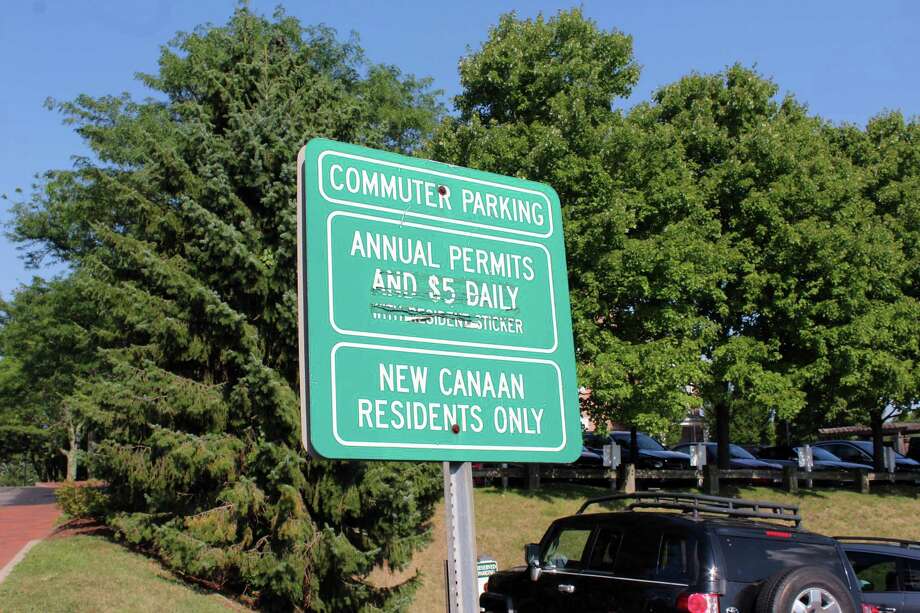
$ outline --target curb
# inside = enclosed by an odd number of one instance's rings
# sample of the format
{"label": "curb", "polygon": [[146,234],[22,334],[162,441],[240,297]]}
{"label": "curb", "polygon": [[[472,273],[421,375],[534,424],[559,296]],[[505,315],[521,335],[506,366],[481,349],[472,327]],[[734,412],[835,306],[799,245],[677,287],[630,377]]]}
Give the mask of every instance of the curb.
{"label": "curb", "polygon": [[0,571],[0,583],[2,583],[9,575],[17,564],[22,561],[31,548],[38,544],[43,539],[35,539],[26,543],[16,554]]}

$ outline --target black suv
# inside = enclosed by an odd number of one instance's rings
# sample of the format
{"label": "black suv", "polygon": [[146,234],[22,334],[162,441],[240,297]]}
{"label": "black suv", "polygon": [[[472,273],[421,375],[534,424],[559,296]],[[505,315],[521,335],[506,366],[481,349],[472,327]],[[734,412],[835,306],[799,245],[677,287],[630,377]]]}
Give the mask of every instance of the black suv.
{"label": "black suv", "polygon": [[[575,515],[553,521],[540,543],[525,546],[526,566],[492,574],[479,603],[486,612],[581,611],[726,613],[823,611],[829,613],[856,613],[861,605],[858,581],[838,541],[801,530],[797,507],[770,503],[702,495],[652,492],[632,494],[616,494],[587,501]],[[584,514],[589,505],[621,500],[630,502],[625,511]],[[634,512],[639,508],[657,509],[652,512]],[[776,521],[792,522],[790,527]]]}
{"label": "black suv", "polygon": [[920,542],[915,542],[893,539],[853,536],[855,537],[836,537],[841,542],[859,580],[862,593],[863,611],[867,613],[887,612],[912,613],[920,613]]}

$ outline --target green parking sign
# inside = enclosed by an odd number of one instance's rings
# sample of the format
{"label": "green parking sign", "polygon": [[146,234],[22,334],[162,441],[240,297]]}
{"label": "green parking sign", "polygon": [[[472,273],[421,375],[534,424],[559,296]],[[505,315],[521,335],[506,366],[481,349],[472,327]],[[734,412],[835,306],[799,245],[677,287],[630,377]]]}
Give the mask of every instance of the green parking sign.
{"label": "green parking sign", "polygon": [[298,160],[298,273],[303,441],[308,450],[328,458],[396,460],[572,462],[581,450],[579,413],[560,205],[556,193],[546,185],[316,138],[301,151]]}

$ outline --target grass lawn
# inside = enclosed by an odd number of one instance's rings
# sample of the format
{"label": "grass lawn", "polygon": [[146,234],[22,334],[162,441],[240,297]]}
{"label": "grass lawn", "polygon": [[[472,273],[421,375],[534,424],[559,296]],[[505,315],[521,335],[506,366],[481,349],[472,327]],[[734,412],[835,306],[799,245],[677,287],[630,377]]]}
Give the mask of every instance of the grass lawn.
{"label": "grass lawn", "polygon": [[[830,535],[868,535],[920,540],[920,491],[916,488],[890,488],[873,483],[873,493],[868,495],[842,490],[828,490],[804,491],[794,496],[770,488],[746,487],[723,493],[745,498],[799,504],[805,529]],[[547,485],[535,492],[512,488],[506,492],[493,488],[480,488],[475,491],[475,515],[478,551],[496,559],[500,569],[523,564],[523,544],[539,540],[551,520],[574,513],[586,497],[604,495],[608,489],[561,484]],[[424,575],[411,610],[418,613],[444,610],[444,560],[446,548],[444,529],[444,513],[442,505],[437,508],[433,523],[434,540],[430,546],[416,555],[412,568],[400,574],[377,573],[372,579],[377,584],[391,584],[412,575],[417,568]]]}
{"label": "grass lawn", "polygon": [[185,611],[199,613],[238,611],[249,610],[220,595],[197,589],[173,576],[155,561],[135,553],[102,537],[81,535],[45,540],[34,547],[0,586],[0,609],[5,613],[32,612],[79,612],[120,611],[143,612]]}

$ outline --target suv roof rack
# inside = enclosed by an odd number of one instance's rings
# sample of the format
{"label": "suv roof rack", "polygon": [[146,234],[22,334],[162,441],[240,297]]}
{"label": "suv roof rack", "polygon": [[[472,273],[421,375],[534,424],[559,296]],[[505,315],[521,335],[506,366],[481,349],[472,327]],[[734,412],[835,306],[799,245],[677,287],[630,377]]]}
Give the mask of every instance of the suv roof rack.
{"label": "suv roof rack", "polygon": [[701,513],[751,519],[761,519],[793,522],[797,529],[802,521],[798,506],[781,504],[772,502],[747,500],[736,498],[687,493],[657,492],[638,492],[631,494],[613,494],[587,500],[575,514],[580,515],[591,505],[616,500],[634,500],[625,509],[630,510],[638,508],[657,508],[684,511],[698,518]]}
{"label": "suv roof rack", "polygon": [[908,548],[920,548],[920,542],[901,539],[866,536],[835,536],[834,539],[841,541],[859,543],[872,543],[895,544],[901,547]]}

